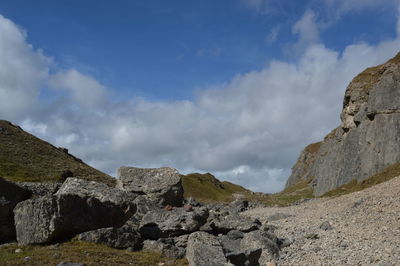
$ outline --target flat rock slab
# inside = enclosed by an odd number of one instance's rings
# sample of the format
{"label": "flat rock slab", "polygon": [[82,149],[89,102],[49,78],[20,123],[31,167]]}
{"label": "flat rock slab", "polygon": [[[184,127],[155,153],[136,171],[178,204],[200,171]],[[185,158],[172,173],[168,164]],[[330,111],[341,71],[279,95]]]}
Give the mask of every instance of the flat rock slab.
{"label": "flat rock slab", "polygon": [[220,233],[225,234],[232,230],[237,230],[243,232],[248,232],[256,230],[258,230],[261,225],[261,223],[256,219],[241,215],[237,214],[232,214],[230,215],[218,217],[211,221],[210,226],[211,227],[213,232],[216,233]]}
{"label": "flat rock slab", "polygon": [[120,249],[128,249],[126,248],[138,249],[139,245],[141,241],[141,236],[137,230],[137,226],[128,222],[128,223],[118,228],[111,227],[109,228],[103,228],[95,230],[82,233],[78,235],[78,239],[82,241],[91,242],[93,243],[104,244],[110,247]]}
{"label": "flat rock slab", "polygon": [[207,221],[208,215],[208,209],[205,207],[200,207],[198,208],[193,208],[192,212],[188,212],[183,208],[176,208],[170,211],[163,209],[159,209],[151,211],[144,215],[140,224],[140,232],[144,238],[149,239],[155,240],[159,238],[163,238],[177,236],[190,233],[196,231]]}
{"label": "flat rock slab", "polygon": [[186,251],[186,257],[189,262],[189,265],[194,266],[213,266],[234,265],[227,261],[224,254],[223,249],[217,237],[212,235],[205,232],[195,232],[190,235],[188,241]]}
{"label": "flat rock slab", "polygon": [[166,167],[160,168],[146,168],[124,167],[120,167],[118,170],[117,188],[131,192],[143,194],[156,198],[163,205],[181,206],[183,201],[183,188],[180,173],[175,169]]}

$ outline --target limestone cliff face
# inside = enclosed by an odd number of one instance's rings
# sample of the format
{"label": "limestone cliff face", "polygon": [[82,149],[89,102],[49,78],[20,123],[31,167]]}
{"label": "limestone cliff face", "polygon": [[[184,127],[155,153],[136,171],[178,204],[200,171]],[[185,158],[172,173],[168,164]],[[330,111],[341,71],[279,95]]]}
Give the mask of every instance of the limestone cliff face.
{"label": "limestone cliff face", "polygon": [[314,178],[315,192],[317,196],[355,179],[360,181],[380,171],[389,165],[400,161],[400,52],[396,57],[381,65],[367,69],[352,80],[346,90],[341,117],[342,124],[326,136],[311,163],[302,163],[301,159],[305,152],[301,155],[299,160],[293,168],[286,186],[288,186],[303,178]]}

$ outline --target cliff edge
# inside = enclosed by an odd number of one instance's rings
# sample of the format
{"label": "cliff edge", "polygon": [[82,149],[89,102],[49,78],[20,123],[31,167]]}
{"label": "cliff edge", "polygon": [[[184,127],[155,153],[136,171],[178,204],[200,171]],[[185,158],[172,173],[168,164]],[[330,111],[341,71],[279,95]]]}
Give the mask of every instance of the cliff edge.
{"label": "cliff edge", "polygon": [[287,182],[286,187],[290,186],[300,180],[313,178],[314,195],[319,196],[353,180],[361,181],[378,172],[390,165],[400,161],[400,53],[387,62],[381,65],[367,69],[354,78],[346,89],[341,116],[341,125],[328,134],[320,144],[319,149],[305,149],[292,169],[292,173]]}

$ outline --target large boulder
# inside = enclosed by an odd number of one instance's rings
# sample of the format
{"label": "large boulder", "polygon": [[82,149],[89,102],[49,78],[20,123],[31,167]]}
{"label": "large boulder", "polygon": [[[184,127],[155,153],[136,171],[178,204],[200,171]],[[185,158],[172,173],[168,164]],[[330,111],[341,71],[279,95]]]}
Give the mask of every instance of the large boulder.
{"label": "large boulder", "polygon": [[184,208],[174,208],[173,210],[159,209],[151,211],[144,215],[140,223],[140,232],[144,238],[151,239],[155,240],[159,238],[164,238],[182,235],[197,231],[207,220],[208,216],[208,209],[205,207],[201,207],[197,208],[194,208],[190,211]]}
{"label": "large boulder", "polygon": [[143,243],[143,250],[146,250],[160,253],[164,256],[173,258],[178,259],[180,259],[184,257],[186,252],[185,248],[180,247],[176,246],[173,239],[169,238],[166,239],[164,238],[156,240],[145,240]]}
{"label": "large boulder", "polygon": [[260,265],[266,265],[268,262],[276,260],[279,254],[279,239],[274,235],[268,232],[262,230],[253,231],[245,234],[244,235],[240,242],[240,249],[245,250],[253,250],[261,248],[262,251],[259,257],[259,261]]}
{"label": "large boulder", "polygon": [[237,214],[229,214],[229,215],[217,217],[213,220],[211,221],[210,226],[213,232],[218,234],[219,233],[225,234],[232,230],[237,230],[243,232],[248,232],[252,231],[257,230],[260,228],[261,224],[258,220],[250,217]]}
{"label": "large boulder", "polygon": [[113,227],[103,228],[82,233],[77,236],[79,240],[93,243],[104,244],[110,247],[120,249],[124,249],[129,248],[138,249],[141,242],[141,238],[140,233],[136,230],[138,229],[136,225],[128,222],[121,227],[117,228]]}
{"label": "large boulder", "polygon": [[157,199],[160,204],[164,205],[181,206],[183,201],[183,188],[180,173],[175,169],[166,167],[154,169],[150,168],[120,167],[118,171],[117,188],[127,191],[141,194],[145,194],[153,198]]}
{"label": "large boulder", "polygon": [[205,232],[195,232],[190,235],[188,241],[186,251],[186,257],[189,262],[189,265],[194,266],[214,266],[233,265],[228,262],[226,258],[222,247],[217,237],[212,235]]}
{"label": "large boulder", "polygon": [[106,185],[91,181],[79,180],[72,178],[65,182],[56,194],[28,200],[19,203],[14,209],[17,240],[21,244],[37,244],[46,243],[70,237],[83,232],[108,227],[120,227],[133,215],[136,210],[135,206],[132,202],[136,195],[113,188],[104,189]]}
{"label": "large boulder", "polygon": [[59,188],[60,188],[62,184],[60,183],[48,183],[42,182],[44,183],[32,182],[19,182],[18,185],[32,192],[32,196],[34,197],[38,197],[47,195],[51,195],[57,192]]}
{"label": "large boulder", "polygon": [[16,235],[15,231],[13,210],[17,203],[27,199],[32,195],[30,191],[19,186],[0,177],[0,243],[6,242],[15,239]]}

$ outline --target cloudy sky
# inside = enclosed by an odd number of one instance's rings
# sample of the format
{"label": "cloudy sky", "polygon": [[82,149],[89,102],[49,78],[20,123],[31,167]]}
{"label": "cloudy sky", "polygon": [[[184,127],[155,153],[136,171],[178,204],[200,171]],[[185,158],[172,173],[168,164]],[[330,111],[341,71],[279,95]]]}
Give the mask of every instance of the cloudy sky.
{"label": "cloudy sky", "polygon": [[399,2],[395,0],[205,0],[148,0],[144,1],[68,0],[1,0],[0,5],[0,118],[19,124],[26,130],[58,146],[67,147],[71,153],[112,176],[119,166],[155,167],[172,166],[183,172],[211,172],[221,179],[237,183],[255,191],[274,192],[281,190],[299,153],[305,145],[319,140],[340,123],[339,117],[345,88],[354,76],[365,68],[384,62],[400,51]]}

